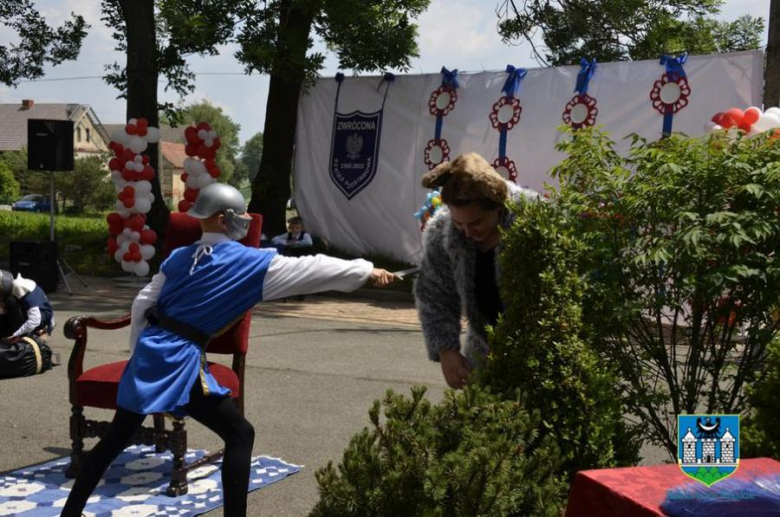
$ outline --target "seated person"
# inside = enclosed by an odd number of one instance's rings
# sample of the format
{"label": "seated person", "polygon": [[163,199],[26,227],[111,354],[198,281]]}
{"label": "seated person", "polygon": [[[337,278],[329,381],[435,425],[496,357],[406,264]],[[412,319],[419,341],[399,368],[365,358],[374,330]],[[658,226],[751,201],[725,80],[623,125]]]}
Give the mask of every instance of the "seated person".
{"label": "seated person", "polygon": [[272,243],[278,250],[281,254],[297,254],[296,252],[304,251],[303,248],[310,248],[314,245],[311,235],[304,230],[303,221],[301,217],[293,217],[288,220],[288,232],[278,235],[272,239]]}
{"label": "seated person", "polygon": [[12,273],[0,269],[0,338],[15,338],[33,334],[41,336],[52,333],[55,323],[52,308],[43,290],[32,280],[23,278],[20,274],[14,279]]}

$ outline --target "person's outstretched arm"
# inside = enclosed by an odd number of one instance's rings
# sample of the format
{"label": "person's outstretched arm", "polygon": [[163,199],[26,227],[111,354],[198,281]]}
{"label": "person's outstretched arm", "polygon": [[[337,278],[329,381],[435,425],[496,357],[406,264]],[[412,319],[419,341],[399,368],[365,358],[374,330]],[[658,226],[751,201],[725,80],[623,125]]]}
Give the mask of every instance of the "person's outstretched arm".
{"label": "person's outstretched arm", "polygon": [[165,273],[159,272],[153,276],[152,281],[140,291],[133,302],[131,312],[131,324],[129,344],[129,348],[132,353],[140,335],[148,323],[146,317],[146,311],[155,305],[166,280]]}
{"label": "person's outstretched arm", "polygon": [[372,263],[362,259],[344,260],[320,254],[312,256],[292,257],[277,255],[272,261],[265,277],[263,288],[263,301],[331,290],[346,291],[354,291],[369,282],[379,285],[387,285],[394,280],[392,273],[382,269],[375,269]]}

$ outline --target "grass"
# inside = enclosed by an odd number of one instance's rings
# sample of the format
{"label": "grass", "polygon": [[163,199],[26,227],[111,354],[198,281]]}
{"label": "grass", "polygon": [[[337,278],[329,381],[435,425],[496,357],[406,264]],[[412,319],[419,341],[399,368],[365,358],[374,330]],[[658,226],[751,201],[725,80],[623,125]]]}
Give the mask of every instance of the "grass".
{"label": "grass", "polygon": [[[76,216],[57,216],[55,223],[55,239],[57,240],[61,256],[72,266],[77,273],[98,276],[118,276],[124,274],[119,265],[107,255],[106,244],[108,237],[108,227],[103,214]],[[8,265],[10,258],[10,242],[15,241],[49,240],[49,215],[23,212],[0,211],[0,261]]]}

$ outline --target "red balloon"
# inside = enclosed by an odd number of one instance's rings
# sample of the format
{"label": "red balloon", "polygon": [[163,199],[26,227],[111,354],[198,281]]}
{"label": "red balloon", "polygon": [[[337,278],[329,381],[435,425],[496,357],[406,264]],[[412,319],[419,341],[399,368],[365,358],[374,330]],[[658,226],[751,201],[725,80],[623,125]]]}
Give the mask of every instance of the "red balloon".
{"label": "red balloon", "polygon": [[120,223],[121,224],[113,224],[109,225],[109,234],[112,236],[116,236],[122,233],[124,229],[124,225]]}
{"label": "red balloon", "polygon": [[179,212],[185,213],[192,207],[193,203],[185,199],[182,199],[178,204],[178,208]]}
{"label": "red balloon", "polygon": [[758,108],[754,107],[749,107],[744,113],[743,121],[751,125],[758,121],[762,113]]}
{"label": "red balloon", "polygon": [[136,156],[134,152],[130,149],[124,149],[122,155],[121,160],[124,162],[130,161],[134,161],[135,156]]}
{"label": "red balloon", "polygon": [[108,239],[107,247],[109,256],[113,258],[116,252],[119,248],[118,244],[114,238],[109,238],[111,239]]}
{"label": "red balloon", "polygon": [[151,181],[155,176],[155,169],[150,166],[146,166],[140,175],[139,175],[142,180]]}
{"label": "red balloon", "polygon": [[109,169],[113,171],[114,170],[120,170],[124,167],[123,166],[121,162],[118,158],[112,158],[109,162]]}
{"label": "red balloon", "polygon": [[215,167],[208,171],[211,177],[215,178],[219,177],[221,173],[220,172],[219,168]]}
{"label": "red balloon", "polygon": [[122,192],[126,195],[124,196],[130,196],[134,197],[135,195],[135,188],[129,185],[127,185],[123,188]]}
{"label": "red balloon", "polygon": [[138,252],[140,249],[140,247],[138,243],[132,242],[128,247],[129,251],[133,253]]}
{"label": "red balloon", "polygon": [[195,189],[187,188],[184,193],[184,197],[186,201],[194,202],[198,195],[199,191],[199,190]]}
{"label": "red balloon", "polygon": [[126,226],[136,232],[140,232],[143,228],[145,221],[143,217],[139,215],[134,215],[127,219]]}
{"label": "red balloon", "polygon": [[135,179],[135,172],[131,170],[127,169],[122,169],[121,174],[122,177],[127,181],[134,181]]}
{"label": "red balloon", "polygon": [[133,261],[132,260],[132,254],[129,252],[125,252],[123,256],[123,260],[127,262]]}
{"label": "red balloon", "polygon": [[193,126],[188,126],[185,130],[184,135],[185,133],[185,138],[188,143],[196,143],[198,139],[197,132],[198,130]]}
{"label": "red balloon", "polygon": [[748,123],[743,120],[738,126],[739,129],[747,133],[748,133],[752,130],[752,125]]}
{"label": "red balloon", "polygon": [[217,137],[213,139],[213,144],[211,148],[212,149],[215,151],[218,150],[221,146],[221,139],[218,137]]}
{"label": "red balloon", "polygon": [[206,160],[205,158],[204,164],[207,169],[210,169],[216,166],[216,163],[214,159],[212,158],[207,158]]}
{"label": "red balloon", "polygon": [[142,163],[146,165],[149,164],[150,160],[150,159],[149,155],[144,154],[143,156],[142,154]]}
{"label": "red balloon", "polygon": [[123,219],[121,215],[118,213],[114,212],[107,215],[106,219],[109,224],[121,224],[123,223]]}
{"label": "red balloon", "polygon": [[193,144],[191,143],[185,146],[185,153],[190,157],[194,157],[197,153],[197,147]]}
{"label": "red balloon", "polygon": [[126,133],[130,135],[134,135],[137,134],[137,126],[133,124],[127,124],[125,128]]}
{"label": "red balloon", "polygon": [[203,130],[210,131],[211,129],[210,125],[206,122],[201,122],[197,124],[196,128],[198,131]]}
{"label": "red balloon", "polygon": [[134,197],[128,197],[121,201],[126,208],[131,208],[135,205],[135,201]]}
{"label": "red balloon", "polygon": [[157,234],[152,230],[143,229],[140,233],[141,233],[140,240],[143,244],[152,245],[157,241]]}
{"label": "red balloon", "polygon": [[185,172],[181,174],[181,178],[182,182],[186,183],[189,177],[189,174],[186,172]]}
{"label": "red balloon", "polygon": [[147,135],[148,133],[148,129],[145,127],[139,127],[137,131],[137,134],[142,137]]}
{"label": "red balloon", "polygon": [[731,120],[731,125],[728,127],[738,126],[743,120],[744,116],[744,112],[737,108],[731,108],[725,112],[726,117]]}
{"label": "red balloon", "polygon": [[138,118],[137,120],[137,124],[136,124],[138,128],[147,128],[148,126],[148,120],[145,118]]}
{"label": "red balloon", "polygon": [[135,262],[140,262],[142,259],[143,258],[141,253],[138,251],[134,251],[136,252],[132,252],[132,261]]}

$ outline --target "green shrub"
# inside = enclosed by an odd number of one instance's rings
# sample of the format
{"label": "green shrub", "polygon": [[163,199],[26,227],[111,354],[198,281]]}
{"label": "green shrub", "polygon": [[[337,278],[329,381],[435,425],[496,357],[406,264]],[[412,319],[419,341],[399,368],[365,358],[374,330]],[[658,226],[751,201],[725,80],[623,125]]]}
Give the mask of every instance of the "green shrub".
{"label": "green shrub", "polygon": [[529,410],[539,410],[545,431],[554,438],[564,459],[563,470],[570,478],[577,470],[637,464],[639,444],[623,420],[624,406],[616,393],[620,388],[618,378],[583,338],[582,305],[586,281],[578,272],[579,255],[584,252],[584,246],[577,236],[576,229],[556,205],[544,202],[533,202],[515,207],[516,221],[503,237],[504,248],[501,255],[501,290],[506,310],[496,327],[490,333],[490,352],[481,371],[477,373],[479,382],[505,397],[510,397],[518,390],[525,396]]}
{"label": "green shrub", "polygon": [[13,172],[9,166],[0,160],[0,201],[11,204],[10,203],[14,202],[19,195],[20,189],[18,182],[15,180]]}
{"label": "green shrub", "polygon": [[777,401],[780,393],[780,339],[776,339],[768,348],[765,376],[748,389],[749,397],[749,403],[751,410],[747,417],[742,419],[740,444],[741,456],[745,458],[756,457],[763,457],[780,458],[780,406]]}
{"label": "green shrub", "polygon": [[552,196],[552,201],[577,227],[576,233],[584,247],[577,270],[587,279],[582,305],[584,334],[606,363],[617,367],[623,382],[616,394],[622,396],[636,422],[644,427],[645,437],[677,457],[677,414],[741,413],[747,406],[745,386],[761,375],[767,347],[779,330],[771,315],[780,295],[780,218],[777,211],[780,197],[780,142],[762,137],[748,139],[734,133],[719,132],[699,139],[676,135],[654,143],[635,137],[628,158],[613,152],[613,142],[601,132],[587,128],[561,143],[558,148],[569,155],[554,170],[562,185]]}
{"label": "green shrub", "polygon": [[473,385],[461,392],[447,391],[443,403],[434,406],[424,398],[425,388],[412,388],[412,399],[388,391],[384,401],[384,423],[380,423],[380,402],[376,401],[369,413],[373,429],[367,429],[353,437],[337,469],[332,463],[316,472],[321,498],[311,514],[315,517],[400,517],[438,516],[447,517],[559,515],[565,493],[564,485],[555,476],[559,460],[549,439],[538,439],[539,415],[529,415],[518,401],[503,400]]}

